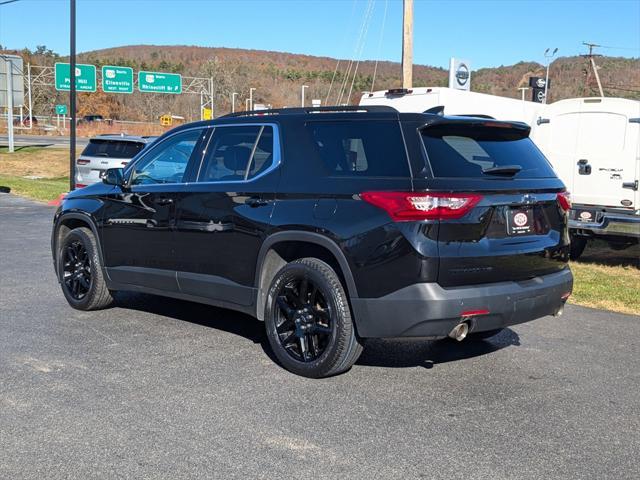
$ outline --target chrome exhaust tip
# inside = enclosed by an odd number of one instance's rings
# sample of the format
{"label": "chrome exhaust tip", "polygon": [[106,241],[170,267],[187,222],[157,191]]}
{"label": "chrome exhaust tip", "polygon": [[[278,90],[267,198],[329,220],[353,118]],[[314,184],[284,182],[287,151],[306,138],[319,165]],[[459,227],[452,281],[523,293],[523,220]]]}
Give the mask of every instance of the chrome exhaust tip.
{"label": "chrome exhaust tip", "polygon": [[559,317],[563,315],[564,311],[564,302],[559,308],[553,315],[555,317]]}
{"label": "chrome exhaust tip", "polygon": [[466,338],[469,331],[469,327],[468,322],[462,322],[454,327],[448,335],[451,338],[457,341],[462,341]]}

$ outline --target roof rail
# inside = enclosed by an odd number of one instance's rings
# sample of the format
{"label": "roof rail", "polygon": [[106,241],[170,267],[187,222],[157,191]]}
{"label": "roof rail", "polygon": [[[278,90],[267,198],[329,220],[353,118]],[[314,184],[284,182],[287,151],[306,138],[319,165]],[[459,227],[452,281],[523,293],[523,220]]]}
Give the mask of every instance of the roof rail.
{"label": "roof rail", "polygon": [[373,105],[375,106],[335,106],[313,107],[303,107],[287,108],[264,110],[256,110],[230,113],[222,116],[218,118],[270,115],[282,115],[305,114],[328,112],[341,113],[351,112],[392,113],[399,113],[395,108],[388,106]]}

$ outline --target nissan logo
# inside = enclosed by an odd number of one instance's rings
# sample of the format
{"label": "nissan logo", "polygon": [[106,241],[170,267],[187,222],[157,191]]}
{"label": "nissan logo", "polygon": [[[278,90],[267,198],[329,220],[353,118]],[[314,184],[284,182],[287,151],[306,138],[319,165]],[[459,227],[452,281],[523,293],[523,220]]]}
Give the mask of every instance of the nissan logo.
{"label": "nissan logo", "polygon": [[458,67],[457,72],[456,70],[455,76],[457,83],[461,86],[465,86],[469,79],[469,71],[467,66],[463,63],[461,63]]}

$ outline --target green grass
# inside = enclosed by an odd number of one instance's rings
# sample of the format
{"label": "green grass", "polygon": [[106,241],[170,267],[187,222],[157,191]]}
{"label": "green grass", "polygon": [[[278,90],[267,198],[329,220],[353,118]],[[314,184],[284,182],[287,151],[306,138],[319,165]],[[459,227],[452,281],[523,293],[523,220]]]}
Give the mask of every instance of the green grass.
{"label": "green grass", "polygon": [[0,176],[0,186],[10,188],[10,192],[14,194],[26,197],[39,201],[45,202],[56,199],[60,194],[69,191],[69,182],[68,177],[33,179],[15,176]]}
{"label": "green grass", "polygon": [[591,241],[579,261],[570,262],[574,277],[574,290],[570,302],[575,304],[629,314],[640,315],[640,246],[636,246],[620,251],[610,249],[605,242]]}

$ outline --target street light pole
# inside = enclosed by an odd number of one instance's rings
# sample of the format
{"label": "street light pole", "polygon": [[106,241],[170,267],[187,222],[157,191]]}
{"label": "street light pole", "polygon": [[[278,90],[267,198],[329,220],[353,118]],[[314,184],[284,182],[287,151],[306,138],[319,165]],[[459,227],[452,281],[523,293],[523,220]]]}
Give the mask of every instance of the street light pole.
{"label": "street light pole", "polygon": [[235,111],[235,98],[238,94],[237,92],[233,92],[232,95],[231,101],[232,105],[231,104],[232,109],[232,113],[236,112]]}
{"label": "street light pole", "polygon": [[305,89],[309,87],[306,85],[302,85],[301,90],[301,106],[304,107],[305,105]]}
{"label": "street light pole", "polygon": [[251,89],[250,87],[250,93],[249,100],[250,110],[252,110],[254,109],[253,96],[253,92],[257,89],[252,87]]}
{"label": "street light pole", "polygon": [[549,70],[552,56],[553,57],[557,53],[558,49],[559,48],[555,48],[551,53],[548,52],[552,49],[548,48],[547,48],[544,53],[545,58],[547,59],[546,74],[545,80],[544,97],[544,104],[547,104],[548,80],[549,80]]}
{"label": "street light pole", "polygon": [[76,0],[70,0],[70,114],[71,118],[70,131],[70,191],[75,190],[75,164],[76,142],[76,83],[75,79],[76,61]]}

